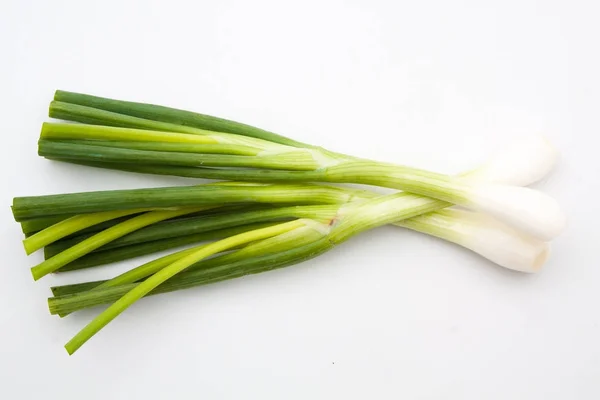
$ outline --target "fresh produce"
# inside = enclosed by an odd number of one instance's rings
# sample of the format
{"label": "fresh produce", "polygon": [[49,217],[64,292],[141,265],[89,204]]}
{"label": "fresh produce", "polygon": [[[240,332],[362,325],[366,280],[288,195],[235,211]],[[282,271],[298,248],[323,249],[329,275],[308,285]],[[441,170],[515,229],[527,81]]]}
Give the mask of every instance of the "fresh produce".
{"label": "fresh produce", "polygon": [[[536,191],[508,186],[499,178],[496,184],[478,184],[462,177],[453,177],[409,167],[360,159],[298,142],[260,129],[210,116],[153,105],[127,102],[62,91],[57,91],[50,107],[50,116],[80,122],[84,124],[44,123],[40,137],[38,153],[46,158],[102,167],[141,172],[227,180],[250,181],[358,183],[404,190],[452,204],[487,213],[519,229],[549,241],[560,232],[564,224],[560,209],[553,199]],[[526,213],[522,213],[525,202],[530,210]],[[552,212],[555,218],[546,218]]]}
{"label": "fresh produce", "polygon": [[[325,150],[239,123],[160,106],[132,103],[58,91],[50,108],[50,116],[81,123],[76,124],[44,123],[40,139],[39,154],[50,159],[128,171],[233,180],[194,186],[93,192],[14,198],[12,210],[26,237],[23,244],[28,255],[43,248],[46,260],[31,269],[36,281],[49,273],[85,268],[188,245],[195,245],[147,263],[108,280],[53,287],[49,304],[50,312],[61,316],[99,304],[112,304],[65,345],[70,355],[125,309],[144,296],[202,285],[291,265],[316,256],[362,232],[389,223],[432,235],[469,248],[503,267],[524,272],[537,272],[548,258],[548,242],[562,231],[566,220],[555,200],[541,192],[523,187],[542,179],[552,168],[557,154],[546,140],[538,136],[527,138],[493,157],[484,165],[455,177],[402,166],[365,160]],[[361,183],[406,191],[383,195],[371,191],[309,183],[317,181],[327,183]]]}

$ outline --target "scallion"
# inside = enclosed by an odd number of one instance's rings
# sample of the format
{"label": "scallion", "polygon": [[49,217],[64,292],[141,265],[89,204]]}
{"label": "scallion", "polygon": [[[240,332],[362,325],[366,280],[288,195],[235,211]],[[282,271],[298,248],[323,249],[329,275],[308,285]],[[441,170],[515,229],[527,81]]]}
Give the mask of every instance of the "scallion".
{"label": "scallion", "polygon": [[[64,346],[71,354],[119,314],[142,297],[226,280],[288,266],[316,256],[367,230],[392,223],[464,246],[501,266],[521,272],[537,272],[548,257],[548,241],[560,233],[566,221],[556,201],[541,192],[524,187],[544,177],[556,159],[556,152],[542,137],[532,137],[497,155],[480,167],[455,177],[404,166],[362,159],[306,144],[251,126],[224,119],[161,106],[107,99],[81,94],[57,91],[50,107],[50,116],[79,123],[44,123],[37,148],[40,155],[53,160],[135,172],[229,180],[233,181],[191,186],[93,192],[43,196],[16,197],[11,208],[26,237],[24,244],[27,254],[43,248],[47,259],[31,269],[36,280],[51,272],[72,270],[118,261],[157,251],[193,245],[139,266],[107,280],[54,287],[48,303],[51,314],[63,315],[96,305],[113,303]],[[366,184],[405,191],[385,195],[346,187],[333,187],[309,182]],[[449,208],[457,204],[465,209]]]}
{"label": "scallion", "polygon": [[[562,230],[565,221],[555,200],[530,190],[499,185],[480,185],[465,179],[456,178],[408,167],[360,159],[308,145],[243,124],[182,110],[147,104],[127,102],[68,92],[56,91],[55,100],[61,103],[51,105],[49,115],[89,124],[43,124],[39,151],[40,155],[53,159],[83,163],[125,170],[129,164],[137,164],[131,170],[145,167],[148,172],[153,168],[163,168],[163,172],[200,168],[195,175],[214,178],[219,169],[226,169],[227,179],[265,181],[265,171],[279,171],[273,178],[282,181],[317,181],[337,183],[359,183],[404,190],[490,214],[519,229],[545,240],[550,240]],[[260,151],[254,155],[229,155],[225,150],[219,155],[189,148],[184,152],[172,151],[171,143],[177,143],[180,150],[188,144],[212,144],[249,146]],[[100,141],[119,140],[107,146]],[[555,214],[552,219],[544,219],[550,213]],[[158,144],[166,144],[163,151]],[[540,206],[529,209],[533,203]]]}

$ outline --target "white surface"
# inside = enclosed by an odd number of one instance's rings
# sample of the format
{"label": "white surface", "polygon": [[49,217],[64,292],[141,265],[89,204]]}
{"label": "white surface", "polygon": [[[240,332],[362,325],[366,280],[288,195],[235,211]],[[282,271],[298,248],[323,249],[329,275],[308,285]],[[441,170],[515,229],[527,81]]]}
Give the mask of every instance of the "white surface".
{"label": "white surface", "polygon": [[[600,399],[600,260],[598,255],[599,161],[600,58],[598,48],[600,7],[596,1],[329,1],[281,2],[274,1],[104,2],[8,0],[0,4],[0,105],[2,112],[2,278],[0,284],[0,399],[91,399],[313,399]],[[21,232],[10,216],[9,205],[13,196],[181,183],[185,180],[95,170],[49,162],[36,156],[36,139],[53,91],[58,88],[113,97],[166,104],[239,120],[343,152],[452,172],[474,164],[502,143],[528,132],[545,132],[563,153],[557,170],[538,187],[557,198],[569,216],[569,229],[553,243],[552,258],[540,274],[532,276],[505,271],[460,248],[417,234],[387,227],[366,234],[313,261],[292,268],[140,301],[69,359],[62,345],[97,312],[85,312],[61,320],[48,314],[45,303],[51,285],[109,276],[135,263],[32,281],[28,268],[40,260],[40,253],[26,258],[20,244]]]}

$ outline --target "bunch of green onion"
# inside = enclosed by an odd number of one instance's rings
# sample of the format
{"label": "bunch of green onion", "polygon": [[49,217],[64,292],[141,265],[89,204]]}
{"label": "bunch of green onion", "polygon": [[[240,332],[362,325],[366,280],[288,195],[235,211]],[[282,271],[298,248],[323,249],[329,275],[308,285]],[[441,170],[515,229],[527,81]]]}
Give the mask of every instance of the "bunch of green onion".
{"label": "bunch of green onion", "polygon": [[[545,194],[525,187],[545,177],[556,161],[556,151],[542,136],[527,137],[497,154],[480,167],[454,177],[413,168],[357,158],[302,143],[254,127],[206,115],[153,105],[127,102],[59,91],[50,106],[50,116],[79,123],[43,123],[38,153],[46,158],[91,166],[137,172],[224,180],[220,182],[192,186],[95,192],[14,198],[12,210],[27,237],[23,242],[28,255],[44,247],[45,261],[31,268],[35,281],[50,273],[92,267],[155,252],[193,245],[106,280],[54,287],[49,302],[50,313],[61,316],[100,304],[111,304],[65,346],[70,355],[131,304],[145,296],[207,284],[287,266],[317,256],[357,234],[388,223],[432,235],[468,248],[501,266],[523,272],[537,272],[548,258],[548,243],[562,231],[566,220],[555,200]],[[313,182],[365,184],[403,190],[384,196],[368,190],[329,186]]]}

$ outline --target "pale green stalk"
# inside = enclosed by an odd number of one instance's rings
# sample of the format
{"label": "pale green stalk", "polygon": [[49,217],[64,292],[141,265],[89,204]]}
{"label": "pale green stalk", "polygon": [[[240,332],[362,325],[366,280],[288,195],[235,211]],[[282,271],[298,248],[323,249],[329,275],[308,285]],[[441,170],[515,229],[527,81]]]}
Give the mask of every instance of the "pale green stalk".
{"label": "pale green stalk", "polygon": [[129,210],[122,210],[102,212],[78,215],[61,221],[23,240],[23,244],[28,255],[45,246],[69,235],[84,229],[98,224],[107,221],[125,216],[139,213],[149,211],[148,209],[131,209]]}
{"label": "pale green stalk", "polygon": [[72,261],[96,249],[109,242],[141,228],[160,221],[200,211],[206,209],[206,207],[197,207],[184,209],[151,211],[135,217],[116,225],[101,232],[56,255],[44,261],[31,269],[34,280],[37,280],[48,274],[57,270]]}
{"label": "pale green stalk", "polygon": [[270,204],[336,204],[346,202],[362,196],[365,191],[357,190],[350,191],[340,188],[305,184],[299,185],[266,185],[268,184],[242,186],[238,185],[219,185],[208,184],[194,186],[102,191],[41,196],[14,197],[12,207],[13,215],[17,221],[54,215],[69,214],[69,215],[125,209],[187,207],[257,203]]}
{"label": "pale green stalk", "polygon": [[311,220],[297,220],[265,228],[240,234],[215,242],[179,259],[148,278],[138,285],[100,314],[65,345],[67,352],[72,354],[96,333],[131,305],[162,283],[195,263],[212,255],[243,244],[279,235],[304,226],[317,224]]}
{"label": "pale green stalk", "polygon": [[159,271],[173,262],[194,252],[208,245],[201,245],[186,249],[164,256],[141,265],[102,283],[95,290],[130,283],[132,283],[145,278]]}
{"label": "pale green stalk", "polygon": [[[132,269],[100,284],[94,289],[99,289],[131,283],[138,281],[157,272],[166,266],[178,259],[188,255],[210,244],[205,244],[189,249],[185,249],[159,258]],[[289,238],[285,235],[278,235],[278,236],[265,239],[249,244],[232,254],[233,257],[221,256],[221,261],[223,263],[244,258],[250,258],[256,256],[280,251],[282,246],[289,244]],[[297,231],[294,235],[294,246],[300,246],[310,243],[322,236],[321,232],[317,232],[312,229],[306,234],[300,236]],[[325,220],[321,220],[321,223],[329,223]],[[336,214],[332,211],[331,218]]]}
{"label": "pale green stalk", "polygon": [[79,139],[92,140],[125,141],[142,141],[172,143],[199,144],[218,144],[219,140],[211,136],[208,131],[201,135],[196,135],[173,132],[152,131],[129,128],[111,127],[96,125],[53,123],[43,122],[40,139]]}
{"label": "pale green stalk", "polygon": [[201,145],[216,144],[236,146],[242,146],[274,152],[285,152],[303,150],[297,148],[275,143],[260,139],[225,133],[201,130],[197,130],[195,134],[167,131],[161,131],[140,129],[98,125],[51,123],[45,122],[42,126],[40,137],[42,139],[58,140],[65,139],[124,141],[143,142],[147,141],[154,142]]}
{"label": "pale green stalk", "polygon": [[[56,91],[55,100],[89,107],[80,113],[75,107],[62,115],[75,120],[97,124],[106,121],[110,124],[118,120],[118,126],[139,126],[139,119],[143,119],[143,125],[149,129],[157,129],[163,123],[191,126],[195,128],[213,131],[212,137],[224,143],[230,140],[245,138],[255,141],[257,137],[264,138],[272,142],[273,148],[264,154],[268,158],[286,152],[285,147],[305,151],[307,157],[312,157],[317,167],[311,170],[308,163],[300,169],[303,173],[295,173],[292,161],[287,168],[281,164],[271,168],[262,158],[260,166],[244,159],[245,165],[256,170],[239,169],[236,159],[222,160],[221,166],[235,168],[188,168],[194,160],[187,160],[180,156],[169,157],[159,152],[155,154],[138,150],[90,149],[72,143],[62,147],[55,147],[40,143],[39,154],[49,158],[109,168],[164,174],[201,177],[215,179],[299,181],[315,181],[368,184],[403,190],[490,214],[508,224],[548,241],[556,236],[565,228],[565,217],[556,201],[537,192],[500,185],[492,186],[475,184],[458,178],[454,178],[406,167],[363,160],[311,146],[247,125],[187,111],[147,104],[127,102],[74,93]],[[102,111],[94,112],[93,108],[108,111],[114,114],[107,114]],[[274,168],[283,169],[280,173],[272,173]],[[143,164],[132,168],[130,164]]]}

